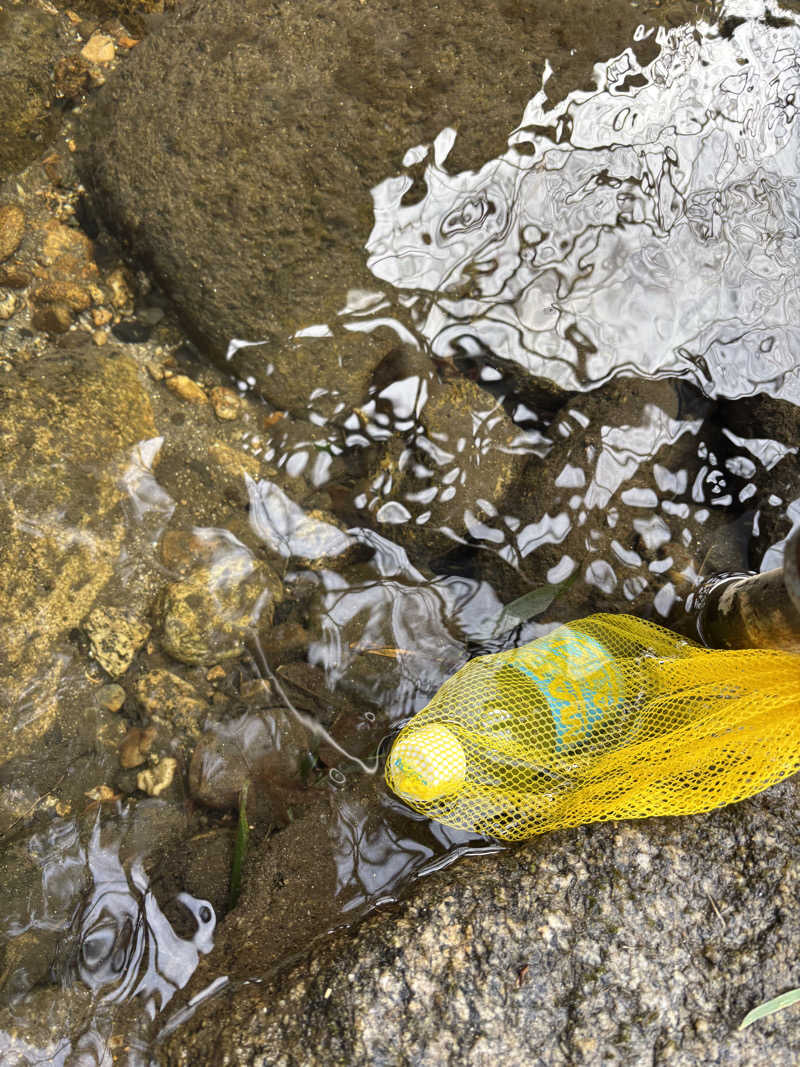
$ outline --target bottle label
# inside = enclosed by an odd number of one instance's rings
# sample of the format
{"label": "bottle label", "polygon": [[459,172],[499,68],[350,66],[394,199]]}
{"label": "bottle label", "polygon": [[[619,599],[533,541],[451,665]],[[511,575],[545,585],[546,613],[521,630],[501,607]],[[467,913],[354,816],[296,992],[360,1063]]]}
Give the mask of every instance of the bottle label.
{"label": "bottle label", "polygon": [[623,691],[623,677],[614,660],[603,646],[593,638],[564,625],[551,634],[517,650],[513,665],[532,679],[548,703],[556,733],[556,750],[561,752],[587,739],[598,722],[620,701]]}

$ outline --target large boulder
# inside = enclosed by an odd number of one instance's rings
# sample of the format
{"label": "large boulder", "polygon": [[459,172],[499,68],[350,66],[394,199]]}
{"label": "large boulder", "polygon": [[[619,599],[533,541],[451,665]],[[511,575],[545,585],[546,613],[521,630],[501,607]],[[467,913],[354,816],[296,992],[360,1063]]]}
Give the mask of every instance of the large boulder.
{"label": "large boulder", "polygon": [[[449,872],[423,880],[409,899],[306,951],[282,974],[272,971],[269,940],[262,956],[265,982],[232,983],[226,992],[199,1007],[159,1050],[162,1067],[210,1062],[243,1065],[281,1063],[369,1065],[410,1064],[642,1064],[709,1065],[796,1064],[800,1050],[797,1029],[785,1014],[737,1034],[742,1017],[756,1004],[797,984],[795,965],[800,939],[795,903],[798,887],[795,783],[786,783],[755,799],[708,816],[601,826],[545,836],[514,852],[468,860]],[[210,963],[223,946],[226,972],[238,976],[236,943],[252,970],[263,925],[272,929],[271,912],[260,910],[269,891],[292,893],[292,864],[302,863],[302,846],[276,865],[263,864],[257,875],[264,884],[227,923]],[[317,905],[311,894],[291,914],[296,927]],[[317,857],[307,857],[308,866],[319,872]],[[316,915],[321,930],[328,917]]]}
{"label": "large boulder", "polygon": [[[411,0],[311,0],[302,4],[253,0],[196,0],[181,6],[109,81],[85,130],[82,170],[101,210],[138,259],[151,267],[180,309],[190,330],[221,360],[232,337],[270,341],[266,347],[239,349],[233,365],[242,378],[252,377],[268,397],[274,384],[276,406],[287,406],[285,379],[299,359],[297,390],[305,397],[315,388],[336,389],[352,377],[339,359],[311,361],[288,340],[298,329],[334,320],[350,289],[376,289],[362,248],[373,225],[371,187],[399,168],[408,148],[432,141],[445,126],[457,126],[460,135],[449,161],[456,167],[482,164],[502,151],[530,96],[539,88],[545,59],[559,56],[554,85],[589,81],[594,61],[630,45],[642,12],[625,4],[578,0],[571,6],[568,48],[565,44],[563,6],[555,0],[533,6],[494,0],[477,10],[451,0],[421,8]],[[385,351],[385,341],[365,333],[345,360],[374,366]],[[678,23],[692,16],[688,4],[667,3],[657,18]],[[652,41],[634,45],[652,53]]]}

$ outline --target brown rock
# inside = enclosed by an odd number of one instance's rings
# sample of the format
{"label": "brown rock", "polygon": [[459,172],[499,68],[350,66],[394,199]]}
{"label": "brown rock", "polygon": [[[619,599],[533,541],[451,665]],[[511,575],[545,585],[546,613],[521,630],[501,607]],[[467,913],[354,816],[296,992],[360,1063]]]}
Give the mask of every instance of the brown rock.
{"label": "brown rock", "polygon": [[260,713],[248,713],[234,721],[219,725],[205,733],[194,750],[189,771],[189,788],[193,799],[213,809],[228,810],[237,808],[242,787],[249,781],[254,791],[267,795],[274,805],[276,816],[286,798],[283,794],[298,788],[302,783],[302,763],[311,743],[308,732],[288,710],[281,708],[272,708]]}
{"label": "brown rock", "polygon": [[205,392],[201,386],[187,376],[179,374],[167,379],[167,386],[174,393],[186,401],[197,404],[204,404],[208,402],[208,398]]}
{"label": "brown rock", "polygon": [[130,618],[124,610],[110,607],[104,608],[98,607],[92,611],[84,624],[84,629],[89,639],[93,656],[105,671],[112,677],[117,678],[126,672],[132,661],[134,656],[149,635],[150,627],[139,619]]}
{"label": "brown rock", "polygon": [[271,622],[275,605],[282,598],[282,587],[277,575],[265,564],[259,561],[242,545],[219,551],[210,564],[196,568],[184,578],[168,586],[164,593],[158,610],[162,647],[174,658],[186,664],[211,666],[241,654],[245,638],[255,624],[267,625]]}
{"label": "brown rock", "polygon": [[197,735],[208,710],[207,704],[198,691],[192,684],[172,672],[162,669],[147,672],[136,683],[136,695],[146,714],[154,721],[164,723],[175,729]]}
{"label": "brown rock", "polygon": [[8,264],[6,265],[0,265],[0,286],[11,289],[24,289],[31,283],[31,273],[24,268],[15,264]]}
{"label": "brown rock", "polygon": [[68,255],[74,257],[80,261],[91,261],[93,257],[93,246],[91,240],[79,230],[73,227],[65,225],[56,220],[50,220],[45,227],[45,237],[42,248],[41,258],[44,265],[51,265],[63,256]]}
{"label": "brown rock", "polygon": [[125,769],[130,769],[141,765],[145,762],[157,732],[154,727],[141,728],[135,727],[128,731],[120,745],[119,754],[120,765]]}
{"label": "brown rock", "polygon": [[111,298],[113,306],[119,310],[126,310],[132,308],[134,295],[131,282],[125,268],[119,267],[107,276],[106,281],[111,291]]}
{"label": "brown rock", "polygon": [[137,776],[137,787],[150,796],[157,797],[167,790],[172,783],[178,766],[176,758],[171,757],[163,757],[155,767],[141,772]]}
{"label": "brown rock", "polygon": [[40,306],[44,304],[60,303],[65,305],[74,312],[81,312],[87,310],[91,304],[91,297],[84,287],[73,282],[65,281],[48,281],[38,286],[34,293],[34,302]]}
{"label": "brown rock", "polygon": [[0,206],[0,262],[8,258],[16,251],[20,244],[25,231],[25,214],[20,206],[12,204]]}
{"label": "brown rock", "polygon": [[66,333],[72,324],[73,316],[69,307],[62,302],[44,304],[35,308],[32,317],[32,324],[35,329],[52,334]]}
{"label": "brown rock", "polygon": [[210,397],[216,416],[221,420],[232,420],[237,418],[241,410],[241,400],[238,394],[234,390],[224,387],[214,387],[210,393]]}
{"label": "brown rock", "polygon": [[89,63],[101,65],[105,65],[113,61],[115,57],[115,48],[113,39],[109,36],[101,33],[94,33],[80,53],[82,58]]}
{"label": "brown rock", "polygon": [[0,296],[0,320],[7,320],[12,317],[17,308],[17,299],[13,294],[9,293],[4,296]]}
{"label": "brown rock", "polygon": [[62,58],[57,63],[54,69],[54,84],[56,97],[71,101],[77,99],[88,90],[90,85],[89,66],[87,61],[81,56],[72,55]]}
{"label": "brown rock", "polygon": [[101,687],[98,691],[97,696],[98,704],[103,707],[112,712],[118,712],[122,707],[126,698],[126,693],[122,686],[115,684],[109,684]]}

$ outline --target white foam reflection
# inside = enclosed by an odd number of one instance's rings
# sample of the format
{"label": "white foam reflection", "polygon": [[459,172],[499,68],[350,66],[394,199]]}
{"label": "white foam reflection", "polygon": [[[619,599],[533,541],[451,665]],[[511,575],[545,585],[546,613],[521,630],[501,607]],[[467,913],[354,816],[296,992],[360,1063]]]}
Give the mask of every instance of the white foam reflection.
{"label": "white foam reflection", "polygon": [[146,1018],[152,1020],[190,980],[201,955],[211,951],[216,920],[212,905],[182,892],[176,899],[193,917],[196,932],[188,939],[178,936],[155,898],[141,863],[136,858],[125,864],[120,859],[122,826],[110,833],[97,818],[86,842],[76,821],[59,820],[29,842],[29,855],[41,870],[41,887],[25,903],[24,914],[7,913],[0,927],[1,941],[21,946],[8,958],[16,961],[16,972],[4,974],[5,993],[15,999],[28,988],[43,953],[52,952],[49,968],[50,979],[67,991],[81,986],[89,990],[95,1003],[92,1025],[82,1034],[74,1034],[46,1048],[38,1048],[20,1032],[0,1031],[0,1055],[3,1063],[79,1063],[101,1067],[112,1062],[109,1046],[114,1017],[101,1007],[135,1002]]}
{"label": "white foam reflection", "polygon": [[446,356],[469,341],[567,389],[586,389],[622,372],[688,377],[711,395],[735,398],[757,390],[800,403],[800,369],[797,365],[800,198],[795,98],[800,86],[800,32],[795,25],[772,29],[755,20],[738,27],[730,40],[706,24],[658,31],[659,55],[642,67],[631,48],[597,68],[597,90],[572,94],[552,109],[543,90],[530,101],[505,153],[476,172],[449,173],[444,166],[456,134],[448,128],[434,141],[424,175],[428,193],[414,205],[402,201],[413,180],[407,174],[388,179],[374,189],[375,224],[367,246],[372,273],[396,287],[424,295],[417,312],[419,330],[435,354]]}

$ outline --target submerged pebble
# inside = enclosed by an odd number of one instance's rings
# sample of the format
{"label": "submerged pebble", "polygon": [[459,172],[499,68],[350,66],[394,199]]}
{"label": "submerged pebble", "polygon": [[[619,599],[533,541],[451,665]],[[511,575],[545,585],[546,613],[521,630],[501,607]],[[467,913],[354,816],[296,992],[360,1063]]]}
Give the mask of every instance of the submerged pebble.
{"label": "submerged pebble", "polygon": [[130,729],[121,743],[119,753],[120,765],[125,769],[131,769],[142,765],[147,759],[157,732],[154,727],[141,728],[135,727]]}
{"label": "submerged pebble", "polygon": [[192,798],[208,807],[220,810],[233,810],[238,806],[240,792],[246,781],[252,784],[253,792],[268,796],[276,805],[276,817],[280,814],[281,799],[286,790],[297,789],[302,783],[302,761],[309,751],[311,742],[309,734],[292,713],[283,708],[271,708],[259,713],[248,713],[231,722],[219,725],[204,734],[194,751],[189,770],[189,788]]}
{"label": "submerged pebble", "polygon": [[185,578],[170,585],[164,595],[158,612],[163,647],[174,658],[184,663],[211,665],[240,655],[246,634],[257,624],[264,625],[271,621],[275,604],[281,599],[282,591],[279,579],[266,564],[256,561],[243,544],[237,542],[218,553],[210,564],[196,568]]}
{"label": "submerged pebble", "polygon": [[178,764],[176,759],[172,757],[162,757],[155,767],[144,770],[137,775],[137,787],[142,791],[153,797],[158,797],[170,787],[174,779]]}
{"label": "submerged pebble", "polygon": [[114,712],[119,711],[122,707],[126,698],[126,693],[122,686],[115,684],[103,685],[98,691],[97,700],[99,705],[109,711]]}
{"label": "submerged pebble", "polygon": [[98,607],[93,610],[83,625],[89,639],[93,657],[112,678],[120,677],[128,670],[134,657],[149,635],[150,627],[141,620],[130,616],[124,609]]}
{"label": "submerged pebble", "polygon": [[16,251],[20,244],[25,231],[25,215],[22,208],[14,204],[0,205],[0,262],[9,258]]}

